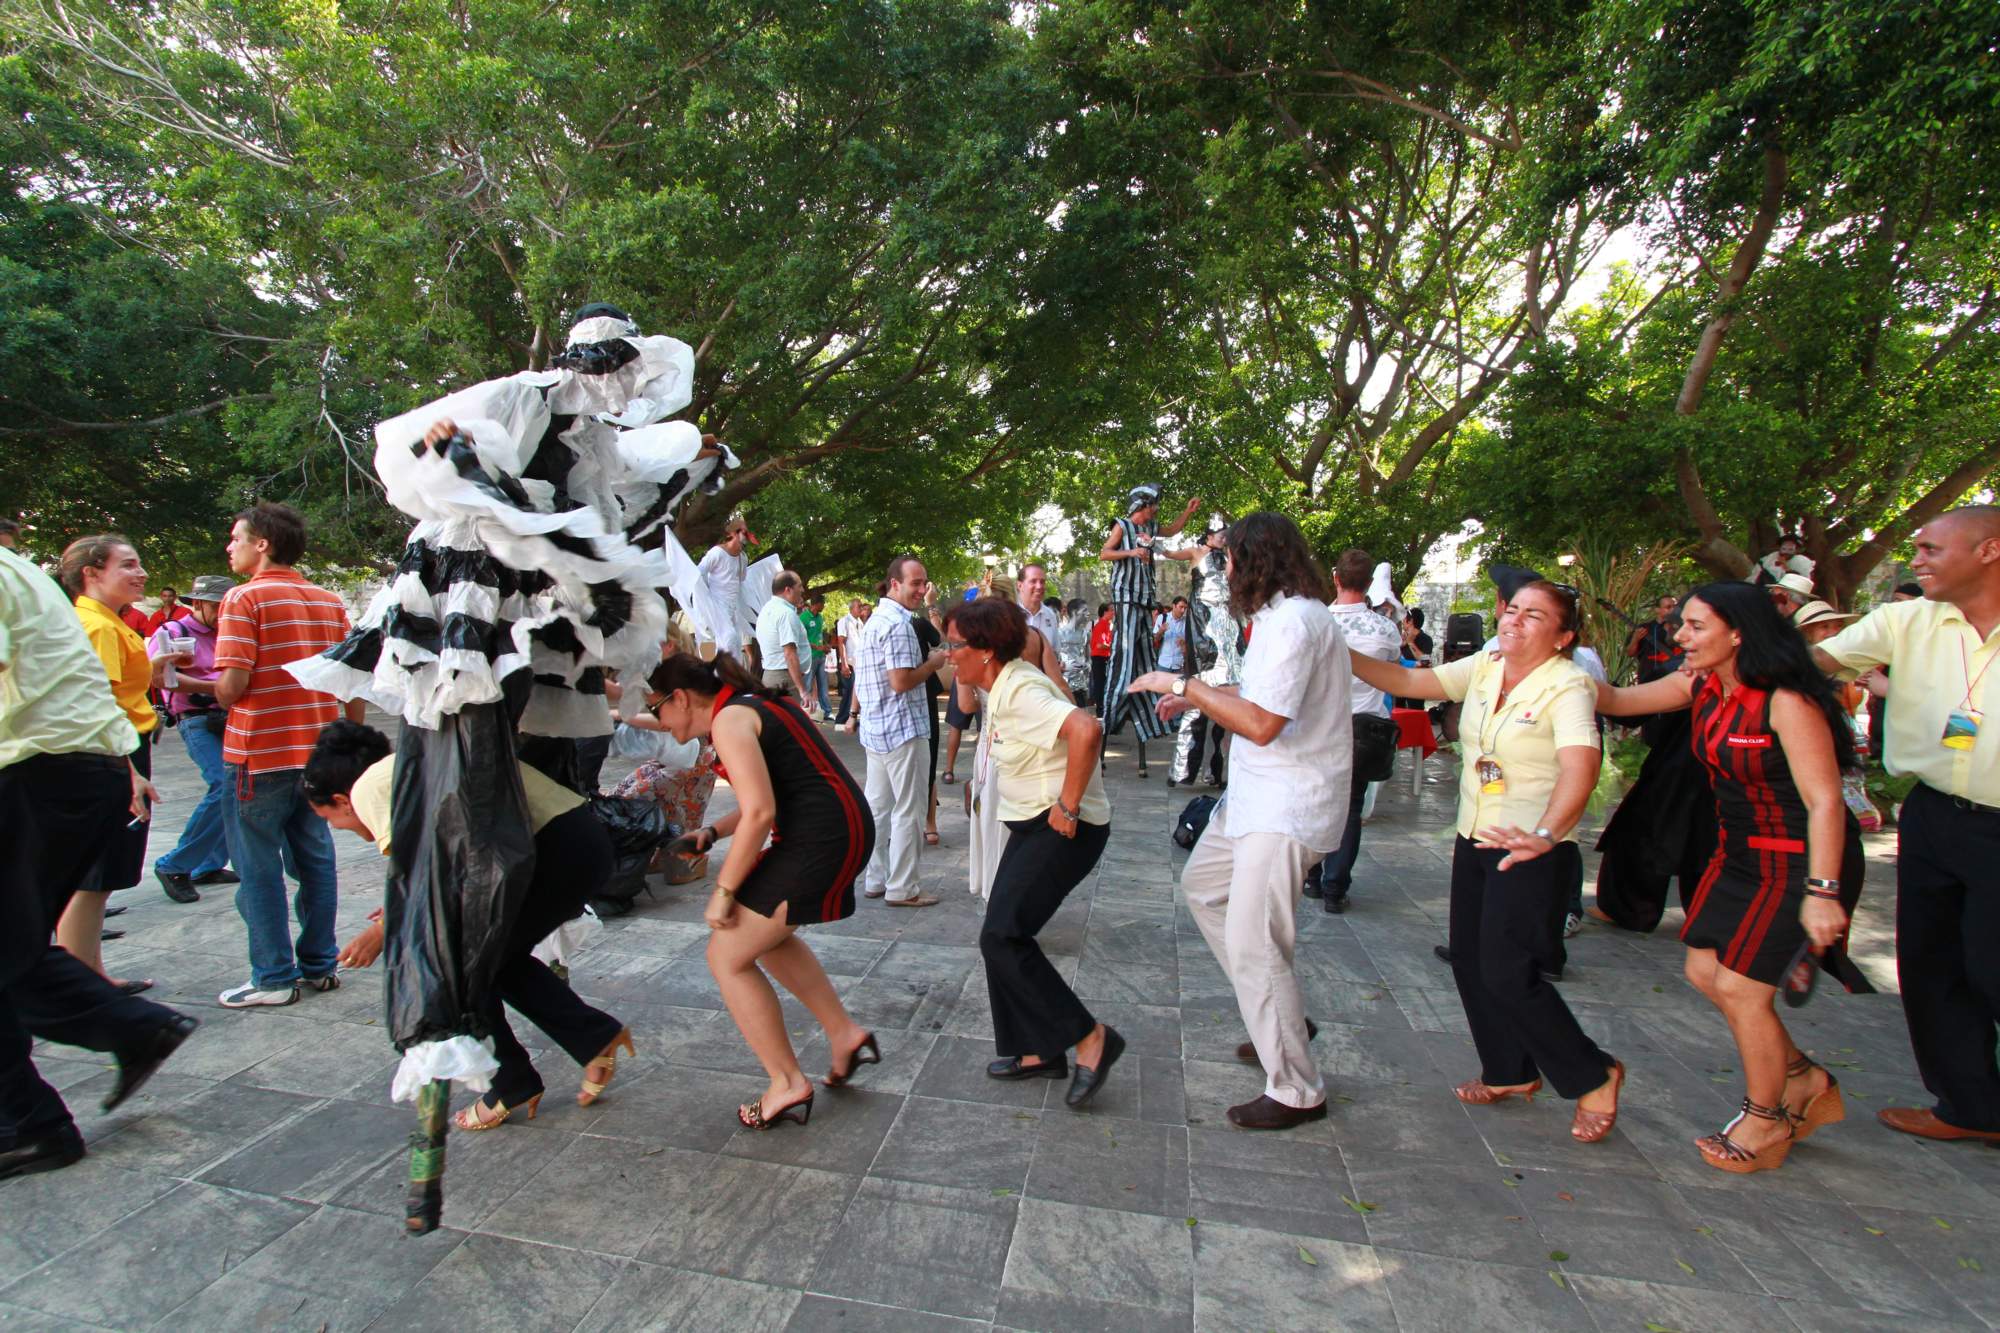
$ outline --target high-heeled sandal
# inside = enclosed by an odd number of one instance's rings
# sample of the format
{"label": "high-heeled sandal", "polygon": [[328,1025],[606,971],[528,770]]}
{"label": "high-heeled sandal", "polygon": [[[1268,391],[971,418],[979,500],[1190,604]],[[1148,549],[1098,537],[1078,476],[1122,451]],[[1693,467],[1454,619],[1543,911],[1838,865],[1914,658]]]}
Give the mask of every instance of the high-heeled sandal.
{"label": "high-heeled sandal", "polygon": [[830,1089],[844,1086],[854,1075],[860,1066],[881,1063],[881,1056],[875,1035],[871,1032],[865,1035],[852,1054],[848,1070],[843,1073],[830,1070],[821,1082]]}
{"label": "high-heeled sandal", "polygon": [[[1782,1107],[1766,1107],[1753,1103],[1747,1097],[1742,1101],[1740,1113],[1721,1130],[1697,1140],[1696,1145],[1708,1165],[1727,1172],[1742,1174],[1775,1169],[1783,1164],[1796,1140],[1790,1117]],[[1776,1142],[1754,1150],[1736,1142],[1729,1134],[1746,1116],[1781,1123],[1786,1126],[1786,1136]]]}
{"label": "high-heeled sandal", "polygon": [[1608,1112],[1589,1111],[1579,1104],[1574,1114],[1570,1133],[1578,1142],[1593,1143],[1603,1140],[1615,1126],[1618,1113],[1616,1099],[1621,1092],[1626,1072],[1622,1062],[1614,1059],[1608,1081],[1612,1084],[1613,1108]]}
{"label": "high-heeled sandal", "polygon": [[1501,1087],[1489,1084],[1477,1078],[1455,1086],[1454,1093],[1460,1101],[1469,1105],[1492,1105],[1510,1097],[1519,1097],[1526,1102],[1532,1102],[1534,1096],[1542,1087],[1542,1080],[1538,1077],[1528,1084],[1518,1087]]}
{"label": "high-heeled sandal", "polygon": [[757,1102],[739,1108],[739,1122],[747,1128],[766,1132],[783,1121],[792,1121],[803,1127],[808,1123],[815,1095],[809,1092],[805,1098],[789,1105],[767,1116],[763,1109],[763,1099],[759,1098]]}
{"label": "high-heeled sandal", "polygon": [[538,1092],[523,1102],[510,1106],[489,1102],[483,1097],[453,1115],[453,1124],[464,1132],[480,1132],[495,1129],[506,1123],[515,1110],[525,1106],[528,1120],[536,1117],[542,1093]]}
{"label": "high-heeled sandal", "polygon": [[[628,1056],[636,1054],[629,1027],[621,1030],[601,1052],[585,1065],[585,1075],[577,1098],[578,1106],[589,1106],[595,1103],[615,1077],[618,1047],[622,1046]],[[602,1080],[595,1080],[589,1077],[591,1070],[602,1065],[605,1071]]]}
{"label": "high-heeled sandal", "polygon": [[1844,1101],[1836,1077],[1802,1053],[1787,1069],[1787,1078],[1803,1076],[1816,1067],[1826,1074],[1827,1086],[1808,1099],[1798,1113],[1791,1112],[1788,1105],[1783,1108],[1792,1125],[1794,1141],[1803,1141],[1820,1127],[1842,1121],[1845,1117]]}

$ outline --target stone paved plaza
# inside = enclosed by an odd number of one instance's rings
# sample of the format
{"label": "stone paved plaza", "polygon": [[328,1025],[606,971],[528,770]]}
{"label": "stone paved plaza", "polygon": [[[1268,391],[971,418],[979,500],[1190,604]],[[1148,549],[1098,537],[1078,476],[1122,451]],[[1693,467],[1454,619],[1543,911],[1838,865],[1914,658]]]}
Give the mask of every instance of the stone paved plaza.
{"label": "stone paved plaza", "polygon": [[[763,1085],[705,970],[700,888],[667,892],[609,927],[575,965],[577,988],[630,1023],[639,1047],[600,1106],[574,1106],[575,1067],[558,1053],[542,1060],[551,1091],[537,1120],[450,1139],[444,1231],[411,1239],[400,1230],[411,1107],[391,1105],[379,967],[283,1010],[222,1011],[215,993],[246,978],[241,928],[227,888],[177,907],[150,882],[130,893],[108,961],[117,974],[158,978],[160,998],[200,1017],[204,1027],[140,1096],[109,1118],[95,1112],[111,1078],[103,1056],[46,1046],[37,1059],[75,1106],[92,1151],[76,1168],[0,1184],[0,1325],[12,1328],[364,1329],[1278,1329],[1925,1330],[2000,1327],[2000,1150],[1909,1140],[1872,1121],[1883,1104],[1926,1104],[1904,1037],[1888,936],[1892,844],[1878,839],[1857,945],[1880,996],[1823,991],[1792,1019],[1801,1042],[1838,1072],[1851,1112],[1769,1175],[1731,1177],[1703,1165],[1691,1142],[1730,1115],[1741,1084],[1722,1021],[1681,981],[1677,910],[1646,940],[1591,925],[1573,942],[1565,992],[1589,1030],[1631,1069],[1619,1129],[1601,1146],[1572,1143],[1566,1102],[1463,1108],[1449,1089],[1477,1071],[1448,972],[1432,955],[1444,917],[1452,761],[1434,757],[1420,798],[1391,783],[1367,832],[1352,912],[1329,918],[1308,901],[1297,962],[1334,1104],[1328,1120],[1280,1135],[1233,1130],[1222,1110],[1260,1091],[1261,1075],[1232,1054],[1244,1034],[1225,983],[1177,898],[1170,821],[1189,793],[1134,778],[1128,747],[1113,743],[1114,832],[1107,856],[1042,937],[1094,1010],[1128,1037],[1130,1052],[1088,1114],[1066,1111],[1059,1084],[989,1082],[990,1025],[955,786],[922,869],[943,906],[913,913],[865,902],[852,920],[807,932],[851,1010],[880,1035],[884,1058],[847,1091],[820,1091],[809,1128],[740,1131],[733,1110]],[[342,834],[343,938],[379,899],[383,865],[370,847]],[[174,831],[200,789],[175,737],[160,748],[165,828]],[[787,1005],[809,1072],[828,1058],[803,1010]]]}

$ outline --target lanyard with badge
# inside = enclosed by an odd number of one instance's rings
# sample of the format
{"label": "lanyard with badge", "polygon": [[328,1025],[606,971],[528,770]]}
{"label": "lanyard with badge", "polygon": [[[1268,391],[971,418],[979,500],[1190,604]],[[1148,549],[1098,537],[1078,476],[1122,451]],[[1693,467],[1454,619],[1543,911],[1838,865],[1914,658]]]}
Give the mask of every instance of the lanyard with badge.
{"label": "lanyard with badge", "polygon": [[[1493,754],[1506,719],[1520,703],[1516,692],[1512,703],[1506,702],[1510,691],[1502,687],[1495,700],[1495,705],[1506,705],[1480,721],[1478,732],[1480,754],[1474,767],[1481,795],[1497,796],[1505,793],[1505,776],[1501,765]],[[1489,721],[1493,724],[1490,735],[1487,730]]]}
{"label": "lanyard with badge", "polygon": [[1990,657],[1977,674],[1971,673],[1964,641],[1961,636],[1959,643],[1961,649],[1962,671],[1966,684],[1963,699],[1947,716],[1941,742],[1943,746],[1956,750],[1971,750],[1975,746],[1983,719],[1983,712],[1973,706],[1974,693],[1995,658]]}

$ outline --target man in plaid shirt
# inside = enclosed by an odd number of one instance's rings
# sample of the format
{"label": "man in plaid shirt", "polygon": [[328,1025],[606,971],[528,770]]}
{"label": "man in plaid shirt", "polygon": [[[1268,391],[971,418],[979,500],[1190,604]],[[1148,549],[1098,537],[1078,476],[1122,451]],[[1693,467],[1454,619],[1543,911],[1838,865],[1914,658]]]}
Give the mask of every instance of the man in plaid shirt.
{"label": "man in plaid shirt", "polygon": [[932,723],[923,683],[949,660],[942,649],[924,657],[912,624],[913,612],[922,606],[929,583],[925,567],[913,556],[901,555],[889,562],[886,594],[849,646],[861,712],[859,738],[866,754],[866,793],[877,831],[873,855],[863,875],[863,893],[870,898],[884,897],[893,906],[922,907],[936,904],[939,898],[919,892],[918,849],[927,789],[928,740]]}

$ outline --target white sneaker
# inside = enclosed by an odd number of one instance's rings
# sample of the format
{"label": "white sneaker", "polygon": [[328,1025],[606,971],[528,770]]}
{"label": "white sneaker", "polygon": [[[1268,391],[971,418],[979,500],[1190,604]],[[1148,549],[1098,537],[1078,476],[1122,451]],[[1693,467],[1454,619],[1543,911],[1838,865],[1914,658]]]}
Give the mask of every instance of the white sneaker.
{"label": "white sneaker", "polygon": [[1580,932],[1582,924],[1582,917],[1575,913],[1567,913],[1565,920],[1563,934],[1564,938],[1573,938]]}
{"label": "white sneaker", "polygon": [[253,982],[222,993],[218,997],[218,1003],[227,1008],[243,1008],[261,1006],[280,1006],[292,1004],[299,999],[299,991],[296,985],[280,989],[260,989]]}

